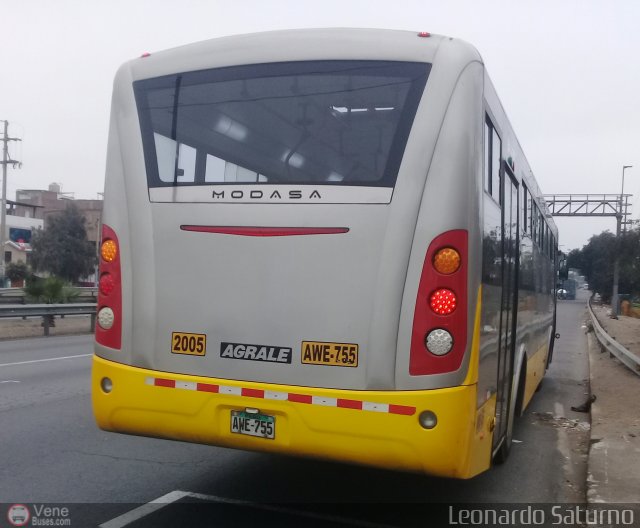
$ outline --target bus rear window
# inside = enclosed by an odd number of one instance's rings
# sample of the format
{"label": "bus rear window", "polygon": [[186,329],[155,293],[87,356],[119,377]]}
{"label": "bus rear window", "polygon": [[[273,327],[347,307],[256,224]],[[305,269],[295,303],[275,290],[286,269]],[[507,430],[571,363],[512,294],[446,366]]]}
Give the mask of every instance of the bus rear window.
{"label": "bus rear window", "polygon": [[255,183],[354,185],[393,187],[416,110],[428,76],[430,65],[423,63],[368,61],[311,61],[240,66],[184,73],[134,82],[134,88],[140,119],[149,187],[238,183],[248,184]]}

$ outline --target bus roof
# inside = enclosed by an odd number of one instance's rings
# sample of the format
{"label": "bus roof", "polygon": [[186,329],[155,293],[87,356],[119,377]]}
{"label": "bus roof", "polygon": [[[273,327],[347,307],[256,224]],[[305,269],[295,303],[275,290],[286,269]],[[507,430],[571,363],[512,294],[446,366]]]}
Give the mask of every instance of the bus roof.
{"label": "bus roof", "polygon": [[375,60],[433,62],[439,48],[444,41],[454,48],[461,65],[474,61],[481,61],[480,55],[473,46],[459,39],[430,34],[426,35],[413,31],[374,29],[330,28],[326,29],[292,29],[222,37],[144,55],[127,63],[134,80],[149,78],[185,71],[194,71],[216,67],[234,66],[248,64],[310,60]]}

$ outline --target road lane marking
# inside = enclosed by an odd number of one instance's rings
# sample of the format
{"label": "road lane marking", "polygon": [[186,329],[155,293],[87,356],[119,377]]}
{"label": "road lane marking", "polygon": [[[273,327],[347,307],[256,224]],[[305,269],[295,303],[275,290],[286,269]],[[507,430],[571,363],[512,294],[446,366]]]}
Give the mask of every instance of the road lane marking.
{"label": "road lane marking", "polygon": [[5,381],[0,381],[0,384],[13,383],[20,383],[20,381],[16,380],[3,380]]}
{"label": "road lane marking", "polygon": [[66,356],[60,357],[25,361],[17,362],[0,364],[0,367],[14,366],[19,365],[38,363],[42,362],[46,362],[76,358],[87,357],[94,355],[90,353],[91,354],[83,354],[70,356]]}
{"label": "road lane marking", "polygon": [[356,527],[369,528],[394,528],[393,526],[340,516],[328,515],[313,512],[257,503],[238,499],[234,499],[211,495],[176,490],[169,493],[104,523],[99,525],[99,528],[123,528],[163,508],[184,498],[190,498],[231,505],[263,510],[317,520],[335,522]]}
{"label": "road lane marking", "polygon": [[247,501],[197,493],[187,493],[188,497],[207,501],[240,506],[290,515],[317,520],[334,522],[336,523],[365,528],[394,528],[394,525],[383,524],[346,517],[318,513],[302,510],[252,502]]}
{"label": "road lane marking", "polygon": [[162,496],[154,500],[104,523],[99,525],[99,528],[121,528],[157,511],[158,510],[189,495],[189,492],[179,491],[173,491]]}

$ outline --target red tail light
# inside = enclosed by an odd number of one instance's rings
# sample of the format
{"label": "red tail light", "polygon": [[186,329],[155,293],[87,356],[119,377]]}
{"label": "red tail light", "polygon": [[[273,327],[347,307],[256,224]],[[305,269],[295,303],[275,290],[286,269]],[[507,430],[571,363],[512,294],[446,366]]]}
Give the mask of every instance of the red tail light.
{"label": "red tail light", "polygon": [[[467,278],[468,234],[466,230],[453,230],[441,234],[432,241],[426,254],[416,300],[412,333],[409,367],[409,373],[413,376],[445,373],[457,370],[461,365],[467,341]],[[459,254],[459,265],[445,269],[439,265],[439,259],[434,258],[443,248],[452,249]],[[435,354],[427,348],[428,343],[436,343],[447,333],[451,335],[445,346],[439,343]]]}
{"label": "red tail light", "polygon": [[122,294],[120,248],[115,231],[108,226],[103,224],[102,229],[102,238],[100,252],[98,302],[97,307],[96,342],[105,346],[116,349],[121,349],[122,315]]}

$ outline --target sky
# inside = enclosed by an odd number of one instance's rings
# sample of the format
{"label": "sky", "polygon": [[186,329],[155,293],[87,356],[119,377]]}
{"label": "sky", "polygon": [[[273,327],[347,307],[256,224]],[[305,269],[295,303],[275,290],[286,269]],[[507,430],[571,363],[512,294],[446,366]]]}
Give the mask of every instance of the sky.
{"label": "sky", "polygon": [[[189,43],[228,35],[280,29],[323,27],[363,27],[427,31],[467,40],[478,48],[543,193],[621,193],[622,165],[635,165],[625,173],[625,192],[634,193],[633,219],[640,218],[640,30],[640,3],[636,0],[450,0],[444,1],[422,0],[242,0],[238,1],[200,0],[0,0],[0,37],[0,120],[10,121],[9,136],[22,138],[22,143],[11,143],[11,157],[24,163],[20,169],[8,169],[8,199],[14,199],[16,189],[46,189],[51,182],[61,183],[63,192],[74,193],[75,198],[94,198],[103,190],[107,136],[113,76],[121,64],[140,55]],[[582,247],[589,237],[606,229],[615,232],[615,219],[558,218],[562,251]]]}

